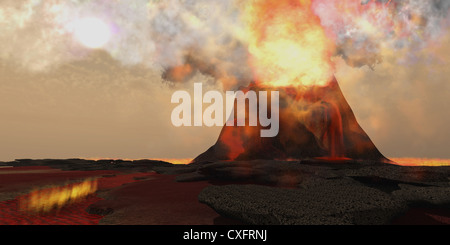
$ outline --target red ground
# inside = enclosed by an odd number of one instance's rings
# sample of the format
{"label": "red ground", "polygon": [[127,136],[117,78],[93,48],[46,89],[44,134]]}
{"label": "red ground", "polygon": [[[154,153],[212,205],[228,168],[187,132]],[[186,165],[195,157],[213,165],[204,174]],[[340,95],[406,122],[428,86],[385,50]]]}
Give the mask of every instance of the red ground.
{"label": "red ground", "polygon": [[57,213],[53,213],[42,215],[33,215],[22,212],[17,209],[18,203],[17,199],[0,202],[0,225],[96,225],[103,216],[90,214],[85,211],[88,206],[102,199],[94,196],[94,197],[89,198],[85,201],[65,207]]}
{"label": "red ground", "polygon": [[[98,180],[98,187],[99,191],[109,189],[120,186],[126,183],[135,182],[135,177],[140,178],[152,175],[151,173],[145,173],[123,174],[117,171],[63,171],[46,167],[36,166],[38,167],[24,167],[6,168],[0,169],[0,188],[1,192],[19,191],[29,187],[40,188],[44,186],[59,185],[63,184],[70,180],[81,180],[91,177],[100,177]],[[57,212],[41,215],[37,215],[31,214],[18,210],[18,200],[22,197],[19,196],[14,199],[0,202],[0,225],[90,225],[97,224],[103,216],[89,214],[86,210],[88,206],[103,199],[96,196],[91,196],[83,201],[66,206]]]}
{"label": "red ground", "polygon": [[226,224],[231,221],[224,218],[220,218],[218,214],[206,205],[202,204],[198,202],[198,195],[202,189],[210,184],[206,182],[193,182],[181,183],[175,182],[175,176],[171,175],[159,175],[155,174],[152,180],[138,182],[126,185],[111,191],[110,194],[115,199],[111,200],[101,200],[93,206],[100,207],[109,207],[114,209],[119,215],[114,218],[106,217],[107,223],[126,225],[145,225],[149,224],[164,225],[201,225]]}
{"label": "red ground", "polygon": [[138,173],[126,174],[116,171],[62,171],[44,167],[18,167],[0,169],[0,192],[20,191],[31,186],[37,188],[54,184],[62,184],[70,180],[80,180],[90,177],[98,177],[98,192],[109,191],[110,200],[104,200],[96,196],[91,196],[81,202],[66,206],[57,212],[43,215],[33,215],[18,210],[18,202],[19,196],[14,199],[0,202],[0,225],[96,225],[104,216],[90,214],[85,210],[94,203],[96,207],[109,207],[114,209],[114,214],[119,213],[119,217],[111,219],[112,224],[168,224],[172,225],[183,224],[214,224],[215,220],[219,215],[205,205],[199,203],[197,197],[200,191],[209,184],[205,182],[179,183],[174,181],[175,176],[165,175],[159,175],[155,173]]}

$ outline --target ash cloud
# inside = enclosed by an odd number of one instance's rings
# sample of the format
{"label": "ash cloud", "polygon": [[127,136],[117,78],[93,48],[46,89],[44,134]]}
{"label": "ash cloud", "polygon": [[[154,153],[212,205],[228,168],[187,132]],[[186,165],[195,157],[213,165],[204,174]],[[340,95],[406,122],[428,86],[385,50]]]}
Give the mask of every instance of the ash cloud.
{"label": "ash cloud", "polygon": [[[159,70],[167,80],[178,82],[187,80],[198,72],[214,77],[226,88],[245,86],[252,80],[253,75],[248,63],[248,49],[245,37],[245,25],[240,8],[241,0],[136,0],[132,1],[124,0],[109,1],[91,0],[86,1],[78,0],[69,1],[61,0],[46,1],[40,0],[3,0],[0,6],[0,41],[2,45],[0,52],[0,59],[15,63],[19,67],[35,71],[45,71],[71,61],[84,59],[91,52],[74,40],[73,34],[68,26],[75,20],[93,16],[102,20],[110,26],[113,34],[110,42],[102,48],[125,66],[143,65],[148,68]],[[416,0],[365,0],[361,1],[345,0],[314,0],[312,8],[336,46],[334,55],[342,57],[348,64],[354,67],[368,66],[373,69],[376,65],[382,62],[385,52],[408,51],[406,56],[399,58],[399,63],[414,62],[416,53],[440,38],[450,25],[450,0],[432,0],[428,1]],[[187,74],[172,74],[184,66],[189,66],[190,70]],[[352,11],[342,11],[343,7]]]}
{"label": "ash cloud", "polygon": [[402,57],[406,63],[413,62],[415,53],[434,43],[445,34],[450,24],[450,1],[444,0],[432,0],[428,1],[414,0],[364,0],[360,2],[345,0],[315,0],[313,4],[313,10],[319,17],[323,26],[335,41],[336,47],[335,55],[340,56],[350,65],[354,67],[360,67],[366,65],[372,69],[378,64],[382,62],[384,52],[408,51],[408,57]]}
{"label": "ash cloud", "polygon": [[[247,48],[244,41],[239,37],[243,27],[241,22],[239,10],[233,1],[211,0],[169,0],[167,1],[150,1],[149,8],[150,35],[155,44],[157,52],[157,62],[164,69],[163,77],[169,80],[177,82],[189,80],[197,72],[211,76],[219,80],[224,88],[234,88],[248,83],[251,79],[251,71],[247,64]],[[190,66],[190,71],[184,76],[170,76],[182,66]]]}

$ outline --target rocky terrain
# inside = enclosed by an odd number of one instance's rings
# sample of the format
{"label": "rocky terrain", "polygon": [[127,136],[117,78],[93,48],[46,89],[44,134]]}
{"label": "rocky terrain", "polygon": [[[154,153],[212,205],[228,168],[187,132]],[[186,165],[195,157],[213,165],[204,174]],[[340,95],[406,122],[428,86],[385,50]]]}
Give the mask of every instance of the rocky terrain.
{"label": "rocky terrain", "polygon": [[[419,207],[433,209],[450,209],[450,167],[408,167],[372,162],[353,162],[331,163],[316,161],[283,161],[257,160],[245,162],[219,162],[207,164],[200,167],[195,174],[187,174],[178,176],[178,181],[184,181],[204,178],[213,183],[229,183],[208,186],[199,194],[199,201],[208,205],[221,215],[239,220],[247,224],[294,225],[336,225],[340,224],[371,225],[391,224],[395,218],[400,217],[413,208]],[[450,222],[450,217],[441,217],[441,221]]]}
{"label": "rocky terrain", "polygon": [[[47,166],[70,173],[80,171],[119,171],[113,175],[119,177],[125,173],[154,173],[151,178],[136,179],[134,184],[127,184],[119,188],[102,191],[101,196],[106,199],[90,206],[87,211],[103,215],[101,224],[137,224],[170,224],[176,221],[160,214],[160,209],[170,213],[176,209],[178,223],[183,216],[183,210],[194,210],[183,224],[196,220],[202,224],[213,223],[220,217],[228,219],[227,224],[284,225],[364,225],[395,224],[401,218],[402,224],[410,222],[403,217],[411,216],[411,210],[419,209],[423,211],[414,224],[429,221],[439,224],[450,224],[450,166],[434,167],[412,166],[400,166],[388,163],[364,161],[330,161],[318,160],[284,161],[264,160],[204,162],[200,164],[176,165],[167,162],[147,160],[130,161],[116,160],[102,160],[98,161],[77,159],[59,160],[22,160],[0,163],[0,167],[13,166]],[[27,174],[39,177],[40,173],[35,171]],[[216,212],[218,217],[209,211],[207,206]],[[148,219],[145,214],[160,218]],[[110,176],[103,175],[104,182]],[[105,209],[108,213],[97,213]],[[169,210],[170,205],[176,205]]]}

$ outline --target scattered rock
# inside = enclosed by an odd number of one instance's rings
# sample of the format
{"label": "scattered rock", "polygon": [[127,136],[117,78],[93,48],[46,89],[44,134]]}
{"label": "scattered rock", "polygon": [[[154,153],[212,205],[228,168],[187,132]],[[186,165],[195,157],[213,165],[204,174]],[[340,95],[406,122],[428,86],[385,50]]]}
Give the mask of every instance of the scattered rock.
{"label": "scattered rock", "polygon": [[[359,225],[388,223],[392,216],[405,211],[407,206],[403,203],[378,190],[365,187],[347,179],[325,181],[314,188],[302,189],[289,189],[257,185],[239,185],[211,186],[204,189],[199,196],[199,201],[208,205],[222,215],[237,219],[250,224],[267,225],[322,225],[355,224]],[[372,216],[374,210],[378,211],[378,216],[361,218],[362,212]]]}
{"label": "scattered rock", "polygon": [[252,184],[235,184],[211,186],[204,189],[198,197],[200,202],[206,204],[223,216],[239,220],[245,223],[259,225],[336,225],[340,224],[369,225],[389,224],[392,220],[406,212],[413,205],[433,205],[450,209],[450,182],[447,177],[450,173],[450,167],[401,167],[396,165],[382,164],[355,164],[334,166],[325,164],[322,165],[298,162],[266,161],[228,162],[219,162],[206,165],[199,169],[199,173],[211,181],[217,180],[240,181],[245,180]]}

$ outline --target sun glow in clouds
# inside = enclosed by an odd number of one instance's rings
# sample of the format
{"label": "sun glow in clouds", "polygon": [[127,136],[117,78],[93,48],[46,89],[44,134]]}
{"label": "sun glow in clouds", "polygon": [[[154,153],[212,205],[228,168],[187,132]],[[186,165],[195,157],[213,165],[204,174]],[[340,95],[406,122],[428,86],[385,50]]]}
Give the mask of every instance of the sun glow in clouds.
{"label": "sun glow in clouds", "polygon": [[99,19],[95,18],[84,18],[73,23],[73,29],[75,37],[82,45],[88,48],[95,49],[103,47],[109,40],[111,36],[111,31],[109,27],[106,23]]}

